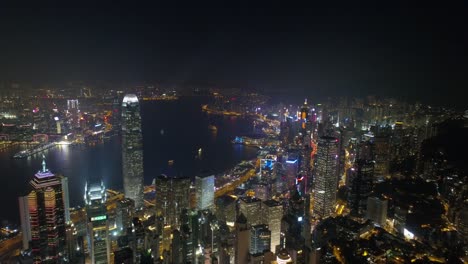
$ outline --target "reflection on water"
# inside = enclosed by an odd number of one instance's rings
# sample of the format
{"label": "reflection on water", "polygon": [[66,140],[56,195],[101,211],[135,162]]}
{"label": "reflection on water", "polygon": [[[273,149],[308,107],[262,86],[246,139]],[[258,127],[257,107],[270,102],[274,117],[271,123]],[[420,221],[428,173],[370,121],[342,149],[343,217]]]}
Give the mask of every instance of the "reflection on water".
{"label": "reflection on water", "polygon": [[[232,167],[242,159],[251,159],[256,157],[256,149],[230,144],[234,136],[250,133],[253,129],[250,121],[239,118],[207,115],[201,111],[200,102],[193,100],[188,101],[180,100],[167,102],[154,101],[142,103],[142,112],[144,152],[144,167],[145,183],[150,184],[155,176],[168,171],[168,160],[174,160],[173,173],[180,175],[191,177],[196,175],[199,170],[210,169],[216,173]],[[85,182],[88,177],[101,177],[108,188],[122,189],[121,152],[121,137],[115,136],[101,144],[88,147],[73,147],[69,145],[61,145],[43,152],[47,160],[47,166],[52,172],[67,176],[69,181],[70,201],[71,206],[82,205]],[[5,186],[0,193],[0,200],[4,202],[0,208],[0,219],[8,219],[18,222],[19,218],[17,197],[24,192],[30,179],[41,168],[42,154],[37,154],[27,159],[11,159],[10,156],[22,149],[18,145],[8,150],[0,152],[0,186]],[[217,131],[208,129],[209,124],[217,126]],[[198,148],[202,148],[202,153],[198,153]]]}

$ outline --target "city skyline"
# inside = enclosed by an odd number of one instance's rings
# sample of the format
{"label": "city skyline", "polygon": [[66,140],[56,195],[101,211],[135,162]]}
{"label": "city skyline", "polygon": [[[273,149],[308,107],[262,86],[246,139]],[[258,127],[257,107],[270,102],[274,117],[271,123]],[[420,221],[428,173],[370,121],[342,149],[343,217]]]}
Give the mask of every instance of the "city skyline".
{"label": "city skyline", "polygon": [[[34,12],[19,8],[2,8],[0,30],[8,41],[2,42],[0,49],[2,57],[0,80],[27,80],[45,82],[76,80],[131,81],[174,81],[182,83],[208,84],[212,86],[254,89],[287,95],[289,91],[320,96],[375,94],[385,96],[399,96],[431,103],[439,102],[463,105],[461,97],[468,82],[465,74],[467,67],[466,38],[463,33],[466,26],[466,4],[417,7],[395,5],[388,7],[378,4],[363,7],[331,7],[321,3],[302,7],[276,3],[266,6],[253,4],[248,7],[199,4],[177,6],[166,3],[141,6],[98,6],[77,8],[39,8]],[[20,45],[14,43],[30,43]]]}
{"label": "city skyline", "polygon": [[468,263],[468,110],[465,103],[468,73],[467,3],[416,6],[375,3],[364,6],[353,3],[311,3],[303,6],[274,1],[267,4],[189,3],[153,2],[141,5],[96,3],[92,6],[0,7],[0,167],[0,263],[155,264],[325,264],[348,263]]}

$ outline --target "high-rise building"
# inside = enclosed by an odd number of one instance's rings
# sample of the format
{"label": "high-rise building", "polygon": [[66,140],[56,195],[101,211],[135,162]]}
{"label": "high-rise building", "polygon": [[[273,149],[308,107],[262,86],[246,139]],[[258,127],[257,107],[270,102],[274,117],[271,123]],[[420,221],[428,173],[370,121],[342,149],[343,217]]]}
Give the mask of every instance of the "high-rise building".
{"label": "high-rise building", "polygon": [[381,180],[389,174],[390,160],[390,137],[383,135],[379,135],[374,138],[374,143],[375,165],[375,169],[374,182]]}
{"label": "high-rise building", "polygon": [[71,100],[67,100],[67,108],[69,119],[69,123],[71,128],[76,128],[80,127],[80,117],[79,102],[77,99],[73,99]]}
{"label": "high-rise building", "polygon": [[229,226],[234,226],[234,225],[236,218],[236,206],[237,200],[234,196],[224,195],[216,199],[216,210],[215,210],[217,218],[220,221],[227,222],[225,223]]}
{"label": "high-rise building", "polygon": [[200,210],[213,209],[214,207],[214,192],[215,188],[214,175],[207,174],[203,174],[201,175],[196,177],[195,181],[197,192],[197,209]]}
{"label": "high-rise building", "polygon": [[163,217],[164,221],[163,224],[172,226],[174,228],[179,228],[181,224],[180,221],[180,217],[183,209],[190,209],[189,197],[190,185],[191,183],[189,178],[171,177],[163,174],[155,178],[156,202],[156,214]]}
{"label": "high-rise building", "polygon": [[131,227],[133,217],[134,207],[134,201],[128,198],[123,199],[117,202],[116,215],[116,221],[115,219],[117,229],[119,232],[124,234],[126,233],[128,228]]}
{"label": "high-rise building", "polygon": [[258,225],[251,226],[250,241],[250,254],[254,255],[255,254],[263,253],[264,251],[268,251],[270,250],[271,238],[271,231],[269,230],[267,225],[262,224]]}
{"label": "high-rise building", "polygon": [[360,159],[356,161],[356,162],[354,167],[350,168],[348,175],[348,206],[350,209],[350,214],[353,216],[363,216],[367,208],[367,202],[368,198],[372,191],[374,172],[374,161],[364,160]]}
{"label": "high-rise building", "polygon": [[304,104],[302,107],[300,113],[301,128],[303,133],[305,133],[307,129],[307,126],[309,122],[309,107],[307,103],[307,99],[306,98]]}
{"label": "high-rise building", "polygon": [[249,226],[247,222],[247,218],[241,213],[236,221],[235,226],[234,252],[235,258],[234,256],[235,263],[248,263],[250,245],[250,231]]}
{"label": "high-rise building", "polygon": [[313,209],[316,216],[323,218],[327,217],[332,214],[336,199],[338,176],[338,140],[334,137],[324,136],[318,139],[318,146],[316,158],[316,167],[314,199],[314,204]]}
{"label": "high-rise building", "polygon": [[261,205],[262,201],[260,199],[253,197],[249,197],[248,196],[240,198],[239,210],[246,218],[250,226],[251,225],[256,225],[261,224],[262,219],[260,214],[261,210]]}
{"label": "high-rise building", "polygon": [[276,252],[276,247],[280,245],[281,233],[281,222],[283,215],[283,206],[278,202],[274,200],[268,200],[263,202],[262,209],[263,224],[267,224],[271,232],[271,242],[270,251],[274,253]]}
{"label": "high-rise building", "polygon": [[369,219],[382,226],[384,225],[387,217],[387,210],[388,204],[387,200],[379,198],[380,197],[369,197],[367,203],[367,213],[366,218]]}
{"label": "high-rise building", "polygon": [[88,245],[92,263],[101,264],[110,263],[110,250],[109,231],[107,210],[105,202],[106,202],[107,196],[104,184],[102,183],[87,183],[85,190],[85,199],[88,228]]}
{"label": "high-rise building", "polygon": [[296,181],[299,168],[299,164],[298,159],[299,161],[299,156],[295,153],[291,153],[286,160],[284,165],[285,169],[285,182],[287,189],[290,189],[295,186]]}
{"label": "high-rise building", "polygon": [[140,110],[139,102],[137,96],[133,94],[128,94],[123,98],[122,109],[122,145],[123,181],[125,197],[134,200],[136,209],[140,209],[144,206],[143,195],[143,152]]}
{"label": "high-rise building", "polygon": [[34,263],[58,263],[65,250],[66,226],[66,218],[62,180],[47,169],[45,160],[42,161],[42,170],[38,171],[30,182],[31,191],[25,196],[19,198],[21,223],[23,236],[23,248],[30,248],[32,252]]}

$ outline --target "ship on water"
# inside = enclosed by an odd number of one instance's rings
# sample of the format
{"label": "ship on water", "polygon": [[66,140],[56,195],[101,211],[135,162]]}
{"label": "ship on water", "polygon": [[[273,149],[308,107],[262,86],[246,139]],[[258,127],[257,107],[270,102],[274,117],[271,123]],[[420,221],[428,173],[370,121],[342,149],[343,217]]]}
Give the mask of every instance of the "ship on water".
{"label": "ship on water", "polygon": [[209,130],[213,131],[217,131],[217,127],[213,125],[210,125],[208,126]]}

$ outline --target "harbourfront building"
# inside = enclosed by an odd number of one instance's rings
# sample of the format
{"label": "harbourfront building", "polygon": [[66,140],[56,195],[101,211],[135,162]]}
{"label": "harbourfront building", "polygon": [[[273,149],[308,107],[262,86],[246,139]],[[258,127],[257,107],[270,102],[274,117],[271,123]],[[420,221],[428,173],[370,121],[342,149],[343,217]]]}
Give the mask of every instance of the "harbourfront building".
{"label": "harbourfront building", "polygon": [[135,207],[137,210],[143,208],[144,204],[143,197],[143,148],[141,122],[140,107],[137,96],[133,94],[128,94],[123,98],[122,107],[122,161],[123,167],[122,171],[123,175],[124,196],[135,201]]}
{"label": "harbourfront building", "polygon": [[210,174],[205,173],[196,177],[195,181],[197,193],[197,209],[200,210],[213,209],[214,207],[214,194],[215,184],[214,175],[210,175]]}
{"label": "harbourfront building", "polygon": [[87,218],[88,244],[91,259],[92,263],[101,264],[110,263],[110,250],[109,231],[107,209],[105,204],[107,197],[104,184],[102,183],[87,183],[85,190],[85,202]]}
{"label": "harbourfront building", "polygon": [[46,167],[45,159],[42,163],[42,170],[38,171],[30,182],[30,192],[25,196],[19,198],[19,203],[21,222],[23,237],[23,249],[31,249],[34,263],[59,263],[65,252],[66,222],[66,215],[64,201],[64,196],[69,194],[63,194],[63,184],[67,181],[62,181],[61,178],[49,171]]}

